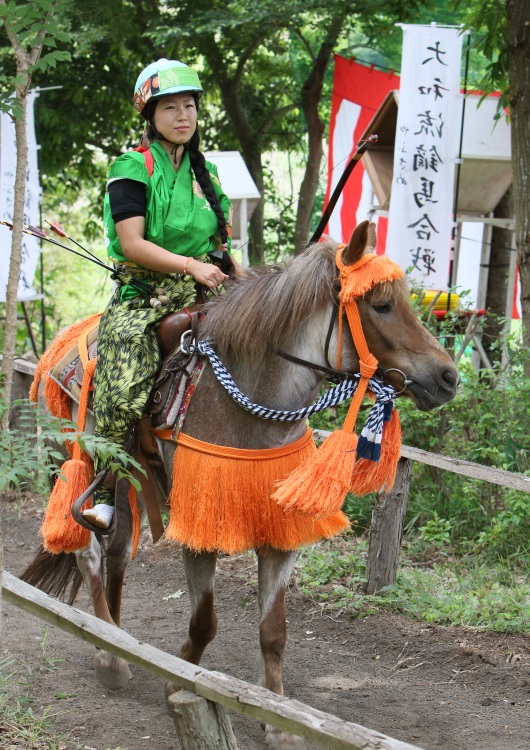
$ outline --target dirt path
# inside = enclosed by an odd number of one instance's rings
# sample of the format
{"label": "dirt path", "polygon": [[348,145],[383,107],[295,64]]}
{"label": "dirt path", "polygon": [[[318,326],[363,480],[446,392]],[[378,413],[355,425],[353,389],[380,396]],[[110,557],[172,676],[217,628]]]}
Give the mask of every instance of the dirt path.
{"label": "dirt path", "polygon": [[[468,629],[427,626],[398,616],[380,615],[360,620],[331,620],[302,598],[294,586],[288,598],[289,638],[285,662],[285,693],[303,702],[429,750],[530,750],[530,642],[527,637],[477,633]],[[27,660],[33,670],[35,706],[51,706],[57,726],[72,738],[66,750],[79,746],[88,750],[177,750],[174,730],[165,707],[161,681],[140,669],[132,666],[133,678],[125,690],[108,693],[96,682],[92,662],[93,648],[50,626],[43,657],[41,641],[46,625],[4,602],[1,659],[7,654]],[[154,548],[146,541],[130,569],[125,587],[123,627],[131,634],[175,655],[187,629],[188,602],[179,548],[166,542]],[[255,559],[251,554],[219,560],[217,586],[219,635],[209,649],[202,665],[254,683],[260,679]],[[32,557],[41,514],[37,504],[27,503],[19,516],[19,506],[3,496],[4,568],[17,576]],[[241,750],[264,750],[263,736],[257,722],[233,714],[233,723]],[[75,606],[87,609],[86,596],[82,592]],[[180,598],[169,596],[182,591]]]}

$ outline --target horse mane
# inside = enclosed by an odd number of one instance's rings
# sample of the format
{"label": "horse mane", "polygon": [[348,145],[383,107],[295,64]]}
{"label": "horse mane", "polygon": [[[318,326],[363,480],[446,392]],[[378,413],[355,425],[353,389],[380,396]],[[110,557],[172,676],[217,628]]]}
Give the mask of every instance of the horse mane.
{"label": "horse mane", "polygon": [[335,265],[336,242],[328,238],[325,242],[316,243],[282,265],[265,266],[250,270],[244,278],[235,282],[220,296],[209,302],[206,308],[207,314],[201,326],[201,335],[212,340],[219,356],[234,354],[252,361],[257,361],[278,347],[281,341],[288,339],[299,326],[326,305],[338,290],[333,291],[333,286],[338,274]]}
{"label": "horse mane", "polygon": [[[258,267],[248,271],[244,278],[231,284],[223,294],[208,303],[206,307],[207,314],[201,326],[201,337],[211,339],[219,356],[233,355],[256,362],[285,344],[304,321],[308,320],[338,295],[338,271],[335,264],[335,256],[339,244],[327,237],[323,242],[315,243],[293,258],[281,265]],[[401,296],[408,300],[408,285],[404,278],[377,284],[365,295],[373,305]]]}

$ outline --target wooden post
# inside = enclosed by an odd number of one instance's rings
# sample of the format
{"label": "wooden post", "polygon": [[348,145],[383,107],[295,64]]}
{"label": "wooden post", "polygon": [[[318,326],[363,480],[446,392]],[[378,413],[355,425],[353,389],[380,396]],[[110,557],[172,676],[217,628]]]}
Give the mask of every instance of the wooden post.
{"label": "wooden post", "polygon": [[240,750],[238,745],[231,724],[228,711],[224,706],[217,704],[186,690],[180,690],[167,697],[168,707],[173,719],[182,750]]}
{"label": "wooden post", "polygon": [[395,582],[400,554],[403,526],[412,467],[412,460],[405,458],[399,458],[394,486],[389,493],[379,493],[372,514],[367,565],[367,593],[372,594]]}
{"label": "wooden post", "polygon": [[[14,363],[10,402],[20,399],[27,399],[30,387],[32,383],[36,367],[35,363],[23,359],[17,358]],[[18,410],[14,407],[10,407],[9,424],[10,429],[15,429],[20,427]]]}

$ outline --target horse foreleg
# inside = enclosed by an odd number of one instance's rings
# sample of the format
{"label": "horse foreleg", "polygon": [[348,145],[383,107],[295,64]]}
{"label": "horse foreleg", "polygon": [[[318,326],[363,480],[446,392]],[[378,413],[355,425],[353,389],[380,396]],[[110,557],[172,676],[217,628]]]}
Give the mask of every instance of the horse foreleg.
{"label": "horse foreleg", "polygon": [[[92,534],[90,546],[76,552],[77,563],[84,582],[88,589],[94,614],[98,618],[112,624],[117,624],[113,618],[107,600],[103,583],[102,560],[100,545]],[[117,689],[125,687],[131,676],[127,662],[121,658],[99,649],[94,656],[94,664],[97,678],[107,689]],[[121,591],[121,584],[117,584],[111,573],[111,587],[114,592]],[[119,602],[117,606],[115,599],[111,611],[119,617]],[[123,581],[124,568],[120,579]]]}
{"label": "horse foreleg", "polygon": [[191,615],[189,625],[189,638],[182,646],[180,654],[181,658],[195,664],[199,663],[206,647],[214,638],[217,630],[217,618],[214,607],[214,590],[215,572],[217,553],[202,553],[196,554],[184,546],[183,551],[183,559],[191,606]]}
{"label": "horse foreleg", "polygon": [[[195,553],[184,546],[182,550],[184,567],[190,600],[191,610],[188,633],[188,638],[182,646],[180,652],[181,658],[194,664],[199,664],[205,649],[215,636],[217,629],[217,618],[214,607],[214,587],[217,553]],[[178,690],[178,686],[173,683],[167,683],[165,689],[167,697]]]}
{"label": "horse foreleg", "polygon": [[[260,627],[259,631],[262,660],[262,685],[273,692],[283,694],[283,657],[286,641],[285,600],[285,594],[296,556],[296,551],[282,551],[271,548],[263,548],[258,551],[258,590],[260,613]],[[265,740],[271,750],[300,750],[305,747],[303,740],[299,737],[267,725],[265,729]]]}

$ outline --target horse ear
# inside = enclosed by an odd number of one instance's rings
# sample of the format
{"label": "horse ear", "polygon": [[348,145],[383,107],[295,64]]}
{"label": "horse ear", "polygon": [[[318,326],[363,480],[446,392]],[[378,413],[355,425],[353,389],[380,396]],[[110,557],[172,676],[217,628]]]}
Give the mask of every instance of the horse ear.
{"label": "horse ear", "polygon": [[375,225],[367,220],[359,224],[355,229],[351,237],[349,244],[344,249],[342,255],[343,262],[347,265],[351,265],[357,262],[362,256],[368,246],[375,249],[377,241]]}

